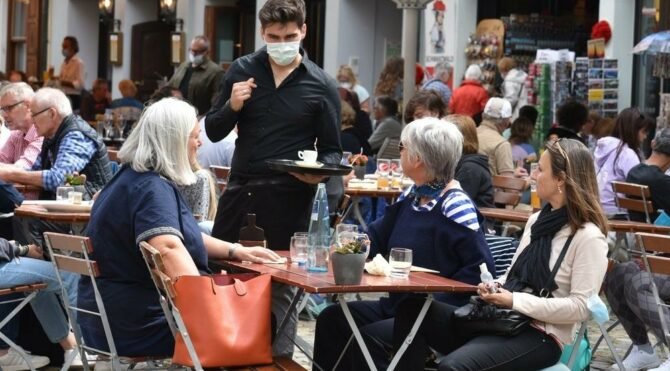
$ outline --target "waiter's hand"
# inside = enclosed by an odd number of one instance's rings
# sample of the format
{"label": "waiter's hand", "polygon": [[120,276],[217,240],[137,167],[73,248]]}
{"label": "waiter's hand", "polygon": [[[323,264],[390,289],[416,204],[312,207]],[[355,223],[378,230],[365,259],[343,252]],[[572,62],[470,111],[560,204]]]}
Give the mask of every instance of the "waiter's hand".
{"label": "waiter's hand", "polygon": [[254,78],[249,78],[248,80],[240,82],[234,83],[232,88],[230,100],[230,104],[232,109],[237,112],[241,110],[245,101],[251,97],[252,90],[258,86],[254,82]]}
{"label": "waiter's hand", "polygon": [[290,172],[289,174],[290,174],[295,177],[301,181],[305,183],[312,184],[318,184],[328,176],[315,175],[307,174],[302,174]]}

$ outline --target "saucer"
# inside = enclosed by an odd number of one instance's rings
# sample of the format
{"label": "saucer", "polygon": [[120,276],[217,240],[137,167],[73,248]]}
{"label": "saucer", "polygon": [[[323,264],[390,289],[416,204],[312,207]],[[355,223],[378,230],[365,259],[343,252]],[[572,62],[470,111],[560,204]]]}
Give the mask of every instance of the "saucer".
{"label": "saucer", "polygon": [[296,161],[295,160],[295,164],[301,167],[312,168],[320,168],[324,166],[324,164],[317,161],[316,162]]}

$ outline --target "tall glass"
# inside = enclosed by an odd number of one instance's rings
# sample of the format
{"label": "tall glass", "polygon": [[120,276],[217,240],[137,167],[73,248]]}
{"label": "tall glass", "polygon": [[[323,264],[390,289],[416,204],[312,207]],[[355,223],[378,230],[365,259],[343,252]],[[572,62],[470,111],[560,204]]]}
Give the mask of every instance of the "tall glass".
{"label": "tall glass", "polygon": [[391,267],[391,277],[404,279],[408,278],[412,264],[412,249],[394,247],[390,250],[389,263]]}
{"label": "tall glass", "polygon": [[307,235],[295,235],[291,237],[290,244],[290,256],[292,264],[297,264],[301,266],[305,264],[307,259],[307,248],[308,240]]}

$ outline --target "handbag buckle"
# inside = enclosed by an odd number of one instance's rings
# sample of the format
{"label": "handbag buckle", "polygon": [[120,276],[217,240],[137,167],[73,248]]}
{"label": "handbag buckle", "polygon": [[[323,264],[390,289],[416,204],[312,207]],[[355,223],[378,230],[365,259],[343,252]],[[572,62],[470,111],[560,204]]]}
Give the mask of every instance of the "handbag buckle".
{"label": "handbag buckle", "polygon": [[544,298],[548,298],[550,293],[546,288],[542,288],[539,293],[539,296]]}

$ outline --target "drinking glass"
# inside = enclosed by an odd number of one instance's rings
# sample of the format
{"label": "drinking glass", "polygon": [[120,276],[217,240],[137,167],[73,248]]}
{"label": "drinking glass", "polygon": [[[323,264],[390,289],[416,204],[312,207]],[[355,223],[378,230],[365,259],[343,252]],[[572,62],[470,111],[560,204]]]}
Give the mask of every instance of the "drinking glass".
{"label": "drinking glass", "polygon": [[391,167],[390,165],[392,178],[391,183],[391,188],[397,189],[401,189],[402,187],[402,180],[403,172],[401,164],[400,159],[393,159],[395,160],[391,160]]}
{"label": "drinking glass", "polygon": [[344,151],[342,157],[341,164],[344,165],[350,165],[349,163],[349,159],[352,155],[352,152]]}
{"label": "drinking glass", "polygon": [[74,187],[68,186],[59,186],[61,187],[57,187],[56,200],[59,201],[68,201],[69,199],[69,194],[74,191]]}
{"label": "drinking glass", "polygon": [[304,265],[307,260],[307,252],[308,240],[307,235],[295,235],[291,237],[290,246],[290,257],[292,264]]}
{"label": "drinking glass", "polygon": [[363,247],[363,249],[365,256],[365,260],[368,257],[370,249],[370,241],[369,236],[365,233],[357,233],[356,236],[356,241],[360,242]]}
{"label": "drinking glass", "polygon": [[391,248],[390,254],[389,261],[391,268],[391,277],[404,279],[408,278],[409,274],[412,264],[412,249],[394,247],[396,248]]}
{"label": "drinking glass", "polygon": [[358,233],[358,226],[354,224],[344,224],[342,223],[337,225],[336,230],[336,242],[339,247],[346,245],[346,244],[354,241]]}

